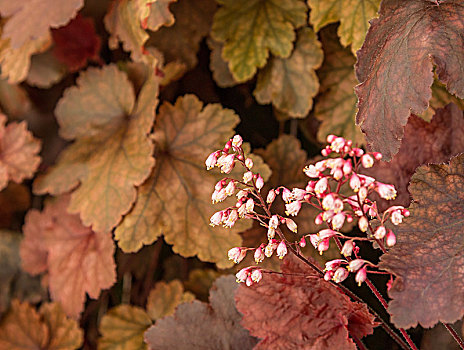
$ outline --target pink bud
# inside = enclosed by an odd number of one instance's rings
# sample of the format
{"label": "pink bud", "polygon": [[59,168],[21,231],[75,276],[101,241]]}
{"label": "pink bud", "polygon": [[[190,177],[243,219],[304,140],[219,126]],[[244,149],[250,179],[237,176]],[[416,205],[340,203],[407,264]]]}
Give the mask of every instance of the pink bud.
{"label": "pink bud", "polygon": [[248,195],[248,191],[242,190],[240,190],[236,195],[238,199],[246,198]]}
{"label": "pink bud", "polygon": [[364,266],[358,271],[355,277],[355,280],[358,284],[358,286],[362,286],[361,285],[367,278],[367,270],[366,266]]}
{"label": "pink bud", "polygon": [[265,256],[264,257],[264,253],[261,247],[258,247],[255,251],[254,255],[254,259],[256,263],[259,263],[263,261]]}
{"label": "pink bud", "polygon": [[322,239],[319,243],[317,248],[321,256],[324,251],[328,250],[329,246],[329,238],[325,238],[327,239]]}
{"label": "pink bud", "polygon": [[326,281],[330,281],[333,277],[334,273],[332,270],[328,270],[330,271],[325,272],[324,276],[324,280]]}
{"label": "pink bud", "polygon": [[396,237],[393,231],[389,230],[386,236],[386,245],[389,247],[393,247],[396,243]]}
{"label": "pink bud", "polygon": [[247,279],[246,280],[246,284],[249,288],[253,283],[253,279],[252,281],[251,275],[248,275]]}
{"label": "pink bud", "polygon": [[353,173],[350,179],[350,180],[349,184],[351,188],[354,192],[358,192],[361,186],[361,181],[358,175],[354,173]]}
{"label": "pink bud", "polygon": [[328,147],[327,147],[321,151],[321,154],[326,157],[333,151]]}
{"label": "pink bud", "polygon": [[354,246],[354,242],[351,240],[349,240],[344,243],[344,244],[341,251],[341,254],[347,257],[352,255],[353,250]]}
{"label": "pink bud", "polygon": [[264,181],[262,177],[260,176],[262,175],[258,175],[258,176],[256,180],[256,189],[257,187],[258,191],[260,191],[264,185]]}
{"label": "pink bud", "polygon": [[209,170],[211,169],[216,165],[218,156],[220,152],[221,151],[216,151],[212,153],[208,156],[208,157],[205,162],[206,168],[207,166],[207,170]]}
{"label": "pink bud", "polygon": [[253,212],[254,208],[254,202],[252,198],[249,198],[246,203],[246,212],[249,213]]}
{"label": "pink bud", "polygon": [[335,272],[333,276],[333,278],[334,282],[339,283],[343,282],[347,277],[348,277],[349,273],[345,268],[341,267],[339,267]]}
{"label": "pink bud", "polygon": [[333,209],[334,213],[338,213],[342,211],[344,207],[344,205],[343,201],[339,198],[337,198],[334,202]]}
{"label": "pink bud", "polygon": [[293,232],[296,233],[297,233],[297,226],[295,222],[293,220],[289,218],[285,218],[285,222],[288,229]]}
{"label": "pink bud", "polygon": [[251,279],[256,283],[260,282],[260,281],[262,278],[262,274],[261,269],[255,269],[251,274]]}
{"label": "pink bud", "polygon": [[277,215],[273,215],[269,221],[269,227],[275,229],[278,227],[279,223],[279,219]]}
{"label": "pink bud", "polygon": [[341,228],[343,226],[345,219],[346,214],[344,213],[339,213],[334,216],[333,217],[331,222],[332,224],[333,229],[337,230]]}
{"label": "pink bud", "polygon": [[333,210],[328,210],[330,211],[326,211],[322,213],[322,220],[326,222],[328,222],[334,217],[335,213]]}
{"label": "pink bud", "polygon": [[311,244],[317,249],[320,241],[319,236],[316,234],[311,234],[309,235]]}
{"label": "pink bud", "polygon": [[253,162],[251,158],[247,158],[245,161],[245,166],[249,169],[251,169],[253,166]]}
{"label": "pink bud", "polygon": [[353,151],[355,156],[357,157],[361,157],[364,153],[364,151],[362,149],[358,148],[353,148],[352,151]]}
{"label": "pink bud", "polygon": [[325,263],[325,270],[329,271],[332,270],[336,270],[343,262],[347,262],[343,259],[334,259],[336,260],[332,260]]}
{"label": "pink bud", "polygon": [[371,155],[367,154],[364,154],[361,158],[361,164],[362,164],[364,168],[371,168],[373,166],[374,162],[374,160]]}
{"label": "pink bud", "polygon": [[296,216],[301,208],[301,202],[299,201],[294,201],[294,202],[286,204],[285,206],[286,210],[285,211],[286,215],[291,216]]}
{"label": "pink bud", "polygon": [[374,234],[374,237],[379,240],[384,238],[386,234],[386,228],[383,226],[379,226],[376,230]]}
{"label": "pink bud", "polygon": [[277,247],[277,249],[276,253],[279,258],[279,259],[283,259],[283,258],[287,253],[288,252],[287,249],[285,242],[282,240]]}
{"label": "pink bud", "polygon": [[352,165],[351,160],[350,161],[349,159],[344,162],[342,170],[343,170],[344,175],[349,175],[351,173],[352,169]]}
{"label": "pink bud", "polygon": [[264,253],[266,257],[271,257],[274,251],[277,247],[277,240],[273,239],[271,239],[268,244],[265,248],[265,252]]}
{"label": "pink bud", "polygon": [[309,181],[306,187],[305,186],[305,191],[308,192],[313,192],[315,187],[316,183],[315,181]]}
{"label": "pink bud", "polygon": [[359,228],[362,232],[366,232],[368,227],[368,219],[364,216],[363,216],[359,218],[358,224]]}
{"label": "pink bud", "polygon": [[246,249],[240,248],[241,247],[236,247],[229,250],[228,253],[229,260],[233,260],[234,262],[238,264],[239,263],[245,258],[246,254]]}
{"label": "pink bud", "polygon": [[275,236],[275,229],[271,227],[269,227],[267,232],[267,236],[269,240],[273,239]]}
{"label": "pink bud", "polygon": [[322,202],[322,206],[324,210],[332,210],[334,206],[334,203],[336,198],[336,194],[334,193],[330,193],[323,198]]}
{"label": "pink bud", "polygon": [[323,213],[319,213],[316,217],[315,219],[315,223],[318,225],[322,224],[323,222],[323,218],[322,220]]}
{"label": "pink bud", "polygon": [[367,197],[368,191],[366,187],[363,186],[359,189],[358,194],[359,198],[361,203],[365,202],[364,201]]}
{"label": "pink bud", "polygon": [[222,190],[218,190],[220,191],[215,190],[212,195],[212,200],[213,204],[216,203],[220,202],[226,199],[227,197],[225,190],[225,188],[220,189]]}
{"label": "pink bud", "polygon": [[210,225],[214,227],[215,226],[219,225],[222,221],[223,215],[223,211],[219,211],[214,214],[213,215],[210,220]]}
{"label": "pink bud", "polygon": [[240,270],[236,275],[236,279],[238,283],[245,282],[250,273],[250,268],[248,267]]}
{"label": "pink bud", "polygon": [[341,137],[336,137],[331,143],[331,149],[336,152],[340,152],[343,148],[345,145],[345,139]]}
{"label": "pink bud", "polygon": [[231,149],[232,144],[232,140],[230,140],[225,144],[224,149],[224,151],[227,152]]}
{"label": "pink bud", "polygon": [[328,135],[326,141],[327,139],[327,143],[331,143],[338,137],[335,135],[332,134]]}
{"label": "pink bud", "polygon": [[250,171],[248,171],[244,173],[243,178],[244,183],[247,183],[251,181],[253,177],[253,173]]}
{"label": "pink bud", "polygon": [[361,259],[353,259],[355,260],[350,261],[349,265],[348,270],[354,272],[358,271],[365,263],[365,260]]}
{"label": "pink bud", "polygon": [[269,204],[273,203],[276,197],[276,193],[272,188],[268,193],[267,197],[266,202]]}
{"label": "pink bud", "polygon": [[[231,172],[235,164],[234,160],[235,158],[235,154],[228,154],[223,160],[220,165],[221,169],[221,172],[226,173],[228,173],[227,174]],[[218,164],[219,166],[219,161]]]}
{"label": "pink bud", "polygon": [[235,135],[232,140],[232,145],[236,147],[241,147],[241,146],[243,142],[243,140],[241,136],[239,135]]}
{"label": "pink bud", "polygon": [[380,161],[382,158],[382,154],[378,152],[373,152],[372,154],[376,160]]}
{"label": "pink bud", "polygon": [[341,168],[336,168],[333,173],[333,178],[338,181],[343,178],[343,172]]}
{"label": "pink bud", "polygon": [[300,239],[299,246],[303,248],[306,246],[306,241],[304,236]]}
{"label": "pink bud", "polygon": [[339,233],[335,231],[330,229],[325,229],[318,232],[319,239],[323,239],[330,238],[338,234]]}
{"label": "pink bud", "polygon": [[[247,211],[246,204],[244,203],[240,205],[237,210],[239,217],[242,218],[247,214]],[[241,202],[240,200],[238,203],[237,201],[237,204]]]}
{"label": "pink bud", "polygon": [[317,181],[314,190],[316,194],[320,195],[326,191],[328,186],[328,181],[327,177],[324,177]]}

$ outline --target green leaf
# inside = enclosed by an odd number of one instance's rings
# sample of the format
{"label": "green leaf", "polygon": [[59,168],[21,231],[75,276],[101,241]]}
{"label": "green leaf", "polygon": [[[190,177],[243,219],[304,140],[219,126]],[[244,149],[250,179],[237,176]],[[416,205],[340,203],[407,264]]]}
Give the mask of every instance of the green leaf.
{"label": "green leaf", "polygon": [[273,105],[279,110],[286,113],[292,117],[305,117],[312,107],[313,101],[313,97],[317,94],[319,87],[319,82],[314,70],[318,68],[321,64],[323,59],[323,52],[315,34],[310,28],[303,28],[298,33],[298,38],[291,56],[287,58],[272,58],[264,69],[259,72],[257,84],[254,94],[259,103],[264,104],[272,102]]}
{"label": "green leaf", "polygon": [[284,58],[290,56],[295,38],[295,29],[304,25],[307,9],[304,3],[299,0],[217,0],[222,7],[215,13],[211,34],[214,39],[224,43],[222,54],[223,58],[229,62],[229,68],[235,80],[243,82],[253,77],[257,69],[265,66],[270,52],[274,55]]}
{"label": "green leaf", "polygon": [[[126,252],[137,251],[144,244],[149,244],[162,234],[167,242],[172,245],[175,252],[185,257],[196,255],[202,260],[215,262],[221,267],[231,266],[226,253],[231,247],[240,245],[241,240],[237,233],[252,223],[241,219],[237,224],[237,228],[231,229],[209,226],[211,214],[220,209],[211,204],[210,198],[216,182],[223,177],[215,171],[206,172],[204,161],[209,154],[222,147],[225,141],[233,135],[233,128],[238,122],[238,118],[232,110],[224,109],[219,104],[212,104],[205,106],[193,94],[178,98],[174,106],[166,102],[161,107],[156,121],[154,138],[157,145],[157,163],[149,179],[139,188],[137,201],[133,209],[124,219],[115,232],[115,239],[119,241],[119,246]],[[269,175],[269,169],[258,162],[261,159],[254,157],[256,169],[261,168],[263,178]]]}
{"label": "green leaf", "polygon": [[342,45],[346,47],[351,44],[351,49],[354,55],[362,45],[366,34],[369,28],[369,20],[377,16],[377,13],[381,0],[308,0],[308,4],[311,8],[310,17],[310,22],[317,32],[323,27],[328,24],[340,21],[340,25],[338,28],[338,33]]}
{"label": "green leaf", "polygon": [[56,107],[56,113],[60,128],[60,133],[65,139],[76,141],[63,151],[57,163],[45,176],[38,178],[34,184],[34,191],[39,194],[50,193],[54,195],[69,191],[78,186],[72,193],[68,212],[79,213],[84,225],[93,227],[95,232],[110,231],[130,209],[136,198],[136,186],[140,185],[148,176],[155,162],[152,156],[153,146],[147,135],[153,125],[154,109],[157,103],[158,79],[151,70],[135,102],[134,90],[125,73],[119,71],[113,64],[102,68],[91,68],[81,74],[77,81],[77,85],[68,89]]}

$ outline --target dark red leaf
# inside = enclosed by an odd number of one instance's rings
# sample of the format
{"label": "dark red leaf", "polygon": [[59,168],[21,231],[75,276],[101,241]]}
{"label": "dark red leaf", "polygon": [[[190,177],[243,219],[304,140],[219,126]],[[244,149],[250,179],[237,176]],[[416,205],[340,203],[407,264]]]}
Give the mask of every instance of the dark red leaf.
{"label": "dark red leaf", "polygon": [[67,65],[70,71],[77,71],[86,66],[88,60],[98,61],[101,41],[98,35],[96,34],[93,19],[84,17],[79,14],[67,25],[57,29],[52,29],[52,36],[55,44],[54,53],[58,60],[63,64]]}
{"label": "dark red leaf", "polygon": [[242,325],[249,330],[251,334],[262,339],[255,349],[309,349],[313,350],[332,349],[356,349],[354,342],[350,339],[349,333],[359,338],[373,332],[374,319],[364,304],[353,302],[332,285],[319,277],[313,270],[290,256],[284,260],[282,267],[283,275],[275,274],[265,275],[262,281],[250,287],[242,285],[236,293],[236,302],[237,308],[243,315]]}
{"label": "dark red leaf", "polygon": [[449,91],[459,97],[464,97],[464,66],[461,61],[464,54],[464,3],[460,0],[449,0],[441,1],[439,7],[435,0],[384,0],[379,11],[380,18],[373,20],[362,48],[358,52],[358,62],[356,68],[357,79],[362,83],[356,87],[356,91],[359,98],[357,120],[365,134],[369,145],[375,150],[383,153],[387,160],[391,159],[399,150],[404,128],[411,113],[420,114],[427,108],[431,95],[431,86],[433,82],[432,64],[436,65],[436,72],[440,81],[446,84]]}
{"label": "dark red leaf", "polygon": [[437,322],[451,323],[461,318],[464,314],[464,257],[463,240],[464,222],[462,213],[464,212],[464,154],[453,158],[449,164],[429,165],[418,168],[412,179],[409,189],[414,200],[410,207],[411,215],[399,228],[396,246],[382,257],[381,267],[393,273],[397,276],[389,293],[392,299],[389,305],[389,311],[396,326],[406,328],[415,326],[418,322],[424,327],[433,327]]}

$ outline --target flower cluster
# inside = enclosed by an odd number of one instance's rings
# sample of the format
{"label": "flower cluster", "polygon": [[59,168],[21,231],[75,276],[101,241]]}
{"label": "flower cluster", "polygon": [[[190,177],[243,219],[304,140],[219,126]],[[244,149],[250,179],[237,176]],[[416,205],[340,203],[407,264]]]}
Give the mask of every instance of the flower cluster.
{"label": "flower cluster", "polygon": [[[303,171],[309,179],[305,187],[289,189],[282,186],[270,189],[264,198],[261,193],[265,181],[259,174],[253,172],[253,160],[245,157],[242,147],[242,138],[237,134],[225,144],[224,149],[212,152],[206,161],[207,168],[219,167],[223,173],[230,173],[236,163],[240,163],[244,170],[242,179],[238,180],[224,178],[216,184],[212,197],[213,204],[219,202],[235,194],[237,198],[236,205],[217,212],[211,217],[211,226],[221,225],[231,228],[237,220],[244,218],[258,220],[267,230],[267,243],[262,243],[258,248],[236,247],[229,250],[229,258],[238,264],[244,259],[248,251],[254,251],[254,258],[257,264],[275,253],[282,260],[291,249],[295,254],[301,254],[299,248],[306,246],[307,238],[320,254],[329,249],[331,240],[334,240],[345,259],[338,259],[328,262],[324,271],[324,279],[339,283],[346,279],[350,272],[356,273],[355,280],[360,284],[365,281],[369,272],[377,266],[361,258],[356,241],[373,241],[384,251],[397,243],[394,231],[387,227],[387,220],[394,225],[400,225],[405,217],[409,216],[409,211],[401,206],[393,206],[381,213],[378,209],[376,203],[369,198],[374,191],[384,200],[392,200],[397,196],[394,186],[380,182],[371,177],[361,174],[362,169],[370,168],[383,157],[378,152],[366,152],[361,148],[353,146],[352,142],[341,137],[329,135],[327,139],[328,144],[321,152],[325,159],[305,167]],[[302,205],[310,205],[318,209],[319,213],[314,219],[316,224],[326,226],[315,233],[306,233],[296,242],[291,242],[285,237],[283,227],[294,233],[298,232],[297,223],[291,218],[299,215]],[[236,279],[249,285],[261,281],[263,270],[255,267],[241,269]],[[346,236],[341,231],[345,225],[355,222],[361,232],[361,236]],[[285,205],[285,216],[273,213],[270,208],[280,195]]]}

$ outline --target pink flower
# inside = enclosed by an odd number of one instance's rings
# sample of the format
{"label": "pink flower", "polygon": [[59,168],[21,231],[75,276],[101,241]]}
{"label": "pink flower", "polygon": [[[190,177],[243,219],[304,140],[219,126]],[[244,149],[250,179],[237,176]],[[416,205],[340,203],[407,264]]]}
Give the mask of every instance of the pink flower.
{"label": "pink flower", "polygon": [[236,272],[236,279],[238,283],[245,282],[247,278],[250,274],[250,269],[249,267],[241,269],[237,274]]}
{"label": "pink flower", "polygon": [[260,176],[262,175],[258,175],[258,176],[256,180],[256,189],[257,187],[258,191],[260,191],[264,185],[264,181],[262,177]]}
{"label": "pink flower", "polygon": [[355,277],[355,280],[358,284],[358,286],[362,286],[361,285],[367,278],[367,270],[366,266],[364,266],[358,271]]}
{"label": "pink flower", "polygon": [[331,149],[335,152],[339,152],[344,148],[345,144],[345,139],[341,137],[336,137],[331,143]]}
{"label": "pink flower", "polygon": [[379,226],[376,230],[374,234],[374,237],[379,240],[384,238],[386,234],[386,228],[383,226]]}
{"label": "pink flower", "polygon": [[261,269],[255,269],[251,274],[251,278],[253,282],[258,283],[262,278],[262,274]]}
{"label": "pink flower", "polygon": [[352,254],[354,247],[354,242],[351,240],[349,240],[344,243],[344,244],[341,251],[341,254],[347,257],[352,255]]}
{"label": "pink flower", "polygon": [[351,159],[350,161],[349,159],[345,161],[342,168],[344,175],[349,175],[351,173],[352,169],[352,164]]}
{"label": "pink flower", "polygon": [[245,167],[246,165],[247,169],[251,169],[253,166],[254,165],[252,159],[250,158],[246,158],[245,163]]}
{"label": "pink flower", "polygon": [[328,181],[327,177],[322,177],[316,184],[314,190],[316,194],[320,195],[326,191],[328,187]]}
{"label": "pink flower", "polygon": [[351,261],[350,260],[348,270],[354,272],[358,271],[365,263],[365,260],[361,259],[355,259]]}
{"label": "pink flower", "polygon": [[212,216],[210,220],[210,225],[214,227],[215,226],[219,225],[222,221],[223,215],[223,211],[219,211],[212,215]]}
{"label": "pink flower", "polygon": [[303,171],[306,175],[307,176],[311,178],[316,178],[320,176],[320,171],[313,165],[307,165],[303,170]]}
{"label": "pink flower", "polygon": [[243,198],[246,198],[248,195],[248,191],[242,190],[240,190],[236,195],[239,200]]}
{"label": "pink flower", "polygon": [[341,267],[339,267],[335,272],[333,276],[333,278],[334,282],[339,283],[343,282],[347,277],[348,277],[349,273],[345,268]]}
{"label": "pink flower", "polygon": [[317,247],[318,250],[319,252],[321,256],[324,251],[328,250],[329,246],[329,238],[325,238],[327,239],[322,239],[319,243]]}
{"label": "pink flower", "polygon": [[249,198],[246,203],[246,213],[250,213],[253,212],[254,208],[254,202],[252,198]]}
{"label": "pink flower", "polygon": [[290,218],[286,218],[285,221],[287,228],[291,231],[295,233],[297,233],[297,224],[291,219]]}
{"label": "pink flower", "polygon": [[225,188],[220,189],[222,190],[215,190],[212,195],[212,204],[220,202],[226,199],[227,198],[227,194],[226,193]]}
{"label": "pink flower", "polygon": [[234,167],[235,164],[234,160],[235,158],[235,154],[229,154],[223,158],[221,162],[218,161],[217,165],[220,166],[222,172],[227,174],[231,172]]}
{"label": "pink flower", "polygon": [[285,242],[282,240],[277,247],[277,249],[276,253],[279,258],[279,259],[283,259],[283,258],[287,253],[288,252],[287,249]]}
{"label": "pink flower", "polygon": [[297,200],[302,201],[307,193],[305,190],[298,188],[293,188],[292,191],[292,198],[293,200]]}
{"label": "pink flower", "polygon": [[234,182],[233,180],[229,182],[225,189],[225,192],[227,196],[232,196],[235,191],[236,187],[235,184],[235,180]]}
{"label": "pink flower", "polygon": [[239,135],[235,135],[232,140],[232,145],[238,148],[242,146],[243,141],[242,137]]}
{"label": "pink flower", "polygon": [[375,189],[377,191],[381,198],[388,200],[395,199],[397,193],[394,186],[393,185],[385,184],[378,182],[377,181],[377,185]]}
{"label": "pink flower", "polygon": [[323,223],[324,222],[323,219],[323,213],[319,213],[316,217],[315,220],[315,224],[319,225]]}
{"label": "pink flower", "polygon": [[274,189],[271,189],[268,193],[267,197],[266,202],[269,204],[273,203],[276,197],[276,194]]}
{"label": "pink flower", "polygon": [[336,270],[343,262],[347,262],[343,259],[334,259],[336,260],[332,260],[325,263],[325,270],[327,271]]}
{"label": "pink flower", "polygon": [[396,237],[393,231],[389,230],[386,236],[386,245],[389,247],[393,247],[396,243]]}
{"label": "pink flower", "polygon": [[261,246],[255,250],[254,257],[254,259],[256,263],[259,263],[263,261],[265,256]]}
{"label": "pink flower", "polygon": [[371,168],[373,166],[374,162],[374,160],[371,155],[367,154],[364,154],[361,158],[361,164],[362,164],[364,168]]}
{"label": "pink flower", "polygon": [[296,216],[299,212],[301,208],[301,202],[299,201],[294,201],[294,202],[286,204],[285,206],[286,210],[285,211],[286,215]]}
{"label": "pink flower", "polygon": [[243,178],[244,183],[247,183],[251,181],[253,177],[253,173],[250,171],[248,171],[244,173]]}
{"label": "pink flower", "polygon": [[337,230],[341,228],[343,226],[345,219],[346,214],[342,212],[340,213],[339,213],[334,216],[333,217],[331,221],[333,229]]}
{"label": "pink flower", "polygon": [[327,143],[331,143],[338,137],[335,135],[331,134],[327,136],[327,140],[326,138]]}
{"label": "pink flower", "polygon": [[351,188],[354,192],[358,192],[360,187],[361,187],[361,181],[358,175],[354,173],[353,173],[350,179],[350,180],[349,184]]}
{"label": "pink flower", "polygon": [[326,229],[319,231],[318,235],[321,240],[323,239],[330,238],[338,234],[339,233],[335,231],[330,229]]}
{"label": "pink flower", "polygon": [[220,153],[220,151],[216,151],[212,153],[208,156],[208,157],[205,162],[205,164],[207,168],[207,170],[209,170],[211,169],[216,165],[219,153]]}
{"label": "pink flower", "polygon": [[300,239],[299,244],[299,246],[303,248],[306,246],[306,241],[304,236]]}
{"label": "pink flower", "polygon": [[333,172],[333,178],[338,181],[343,178],[343,172],[341,168],[336,168]]}
{"label": "pink flower", "polygon": [[271,257],[274,251],[277,247],[277,240],[275,239],[271,239],[268,244],[265,248],[265,252],[264,253],[266,257]]}
{"label": "pink flower", "polygon": [[225,220],[223,220],[223,226],[226,227],[231,228],[239,218],[238,211],[234,209],[233,209]]}
{"label": "pink flower", "polygon": [[284,187],[282,187],[282,198],[286,204],[292,201],[292,194],[290,190]]}
{"label": "pink flower", "polygon": [[363,216],[359,218],[358,225],[359,229],[363,232],[366,232],[368,227],[368,219],[364,216]]}
{"label": "pink flower", "polygon": [[238,264],[239,263],[245,258],[246,254],[246,249],[244,249],[240,247],[234,247],[228,251],[228,255],[229,259],[235,261],[233,262]]}
{"label": "pink flower", "polygon": [[322,206],[324,210],[332,210],[334,207],[334,203],[336,198],[336,194],[332,193],[330,193],[323,198],[322,202]]}

